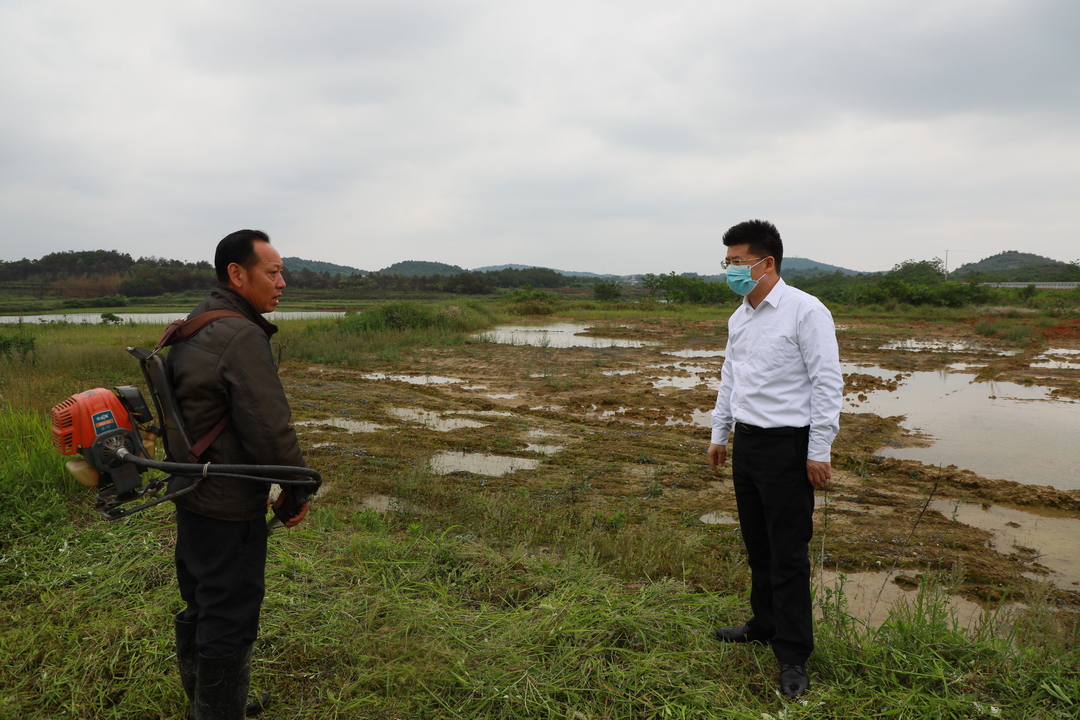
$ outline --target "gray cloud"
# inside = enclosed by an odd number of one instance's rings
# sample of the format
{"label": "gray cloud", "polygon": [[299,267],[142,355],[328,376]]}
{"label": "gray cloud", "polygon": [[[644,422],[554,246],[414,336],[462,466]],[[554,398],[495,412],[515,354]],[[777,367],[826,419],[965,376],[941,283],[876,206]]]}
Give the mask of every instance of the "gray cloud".
{"label": "gray cloud", "polygon": [[970,261],[1005,249],[1029,250],[1068,261],[1077,255],[1080,131],[1077,126],[1080,7],[1068,0],[829,2],[645,3],[636,0],[538,3],[453,0],[408,2],[323,0],[158,6],[126,0],[104,0],[89,7],[69,0],[22,0],[0,6],[0,260],[99,247],[195,260],[207,258],[217,238],[241,225],[266,228],[286,252],[374,269],[404,259],[434,259],[469,266],[517,262],[608,272],[695,270],[713,261],[722,230],[749,216],[777,221],[793,254],[860,269],[884,269],[908,258],[971,253]]}

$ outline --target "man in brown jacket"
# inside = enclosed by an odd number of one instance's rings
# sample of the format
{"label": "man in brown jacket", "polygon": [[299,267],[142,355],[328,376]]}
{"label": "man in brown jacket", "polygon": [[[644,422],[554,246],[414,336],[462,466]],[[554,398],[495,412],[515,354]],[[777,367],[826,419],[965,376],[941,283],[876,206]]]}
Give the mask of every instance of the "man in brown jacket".
{"label": "man in brown jacket", "polygon": [[[199,460],[212,463],[305,466],[297,438],[289,423],[291,414],[268,340],[278,329],[261,315],[274,309],[285,285],[281,258],[262,231],[241,230],[224,237],[217,246],[215,261],[218,284],[189,317],[213,310],[232,310],[243,317],[225,317],[207,325],[192,338],[170,348],[167,367],[188,434],[194,443],[208,434],[226,415],[230,418]],[[195,490],[176,498],[178,535],[175,556],[178,583],[186,608],[175,619],[178,660],[182,682],[192,708],[188,717],[200,720],[237,719],[245,716],[250,670],[251,645],[257,637],[259,612],[265,588],[269,483],[209,476]],[[275,505],[289,528],[301,522],[310,504],[287,485]]]}

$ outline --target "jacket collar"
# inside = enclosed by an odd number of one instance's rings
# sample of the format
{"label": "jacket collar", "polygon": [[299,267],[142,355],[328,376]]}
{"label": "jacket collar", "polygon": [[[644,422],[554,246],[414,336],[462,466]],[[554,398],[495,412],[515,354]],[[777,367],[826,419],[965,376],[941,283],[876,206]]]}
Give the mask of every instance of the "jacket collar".
{"label": "jacket collar", "polygon": [[228,309],[238,312],[259,326],[270,337],[278,331],[278,327],[274,324],[269,322],[263,315],[259,313],[249,301],[233,289],[219,283],[211,290],[211,296],[217,300]]}

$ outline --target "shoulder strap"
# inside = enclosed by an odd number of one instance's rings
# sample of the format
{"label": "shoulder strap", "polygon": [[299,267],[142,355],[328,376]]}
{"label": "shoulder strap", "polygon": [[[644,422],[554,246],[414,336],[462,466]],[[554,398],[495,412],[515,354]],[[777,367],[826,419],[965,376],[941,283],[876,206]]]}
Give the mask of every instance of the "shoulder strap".
{"label": "shoulder strap", "polygon": [[188,340],[196,334],[207,325],[217,320],[229,317],[247,318],[243,315],[232,310],[212,310],[187,319],[181,319],[173,322],[166,329],[161,339],[155,348],[155,351],[167,346]]}
{"label": "shoulder strap", "polygon": [[[217,320],[229,317],[247,318],[242,314],[229,310],[214,310],[203,313],[191,318],[174,321],[166,329],[161,339],[155,348],[155,352],[161,348],[188,340],[209,324]],[[201,455],[221,432],[231,419],[231,414],[227,413],[216,425],[191,448],[187,460],[188,464],[199,462]]]}
{"label": "shoulder strap", "polygon": [[231,414],[227,413],[216,425],[191,448],[187,462],[190,463],[196,463],[200,462],[200,456],[205,451],[221,432],[231,419]]}

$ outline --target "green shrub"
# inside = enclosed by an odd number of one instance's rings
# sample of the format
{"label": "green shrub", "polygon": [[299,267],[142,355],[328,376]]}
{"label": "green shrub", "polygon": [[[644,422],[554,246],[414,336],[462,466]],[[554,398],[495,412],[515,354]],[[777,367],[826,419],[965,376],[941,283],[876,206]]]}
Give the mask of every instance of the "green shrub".
{"label": "green shrub", "polygon": [[551,315],[561,303],[560,299],[555,293],[533,288],[528,285],[508,293],[499,300],[507,306],[505,309],[508,313],[516,315]]}
{"label": "green shrub", "polygon": [[0,358],[7,359],[14,359],[16,355],[24,362],[34,357],[36,353],[36,341],[35,336],[23,331],[19,331],[10,335],[0,334]]}
{"label": "green shrub", "polygon": [[437,305],[425,304],[414,301],[391,301],[359,313],[349,313],[339,321],[338,326],[343,332],[356,333],[387,331],[427,330],[434,329],[461,332],[469,332],[484,326],[490,322],[491,315],[487,308],[476,302],[464,301]]}
{"label": "green shrub", "polygon": [[677,275],[673,271],[667,275],[646,274],[642,278],[642,284],[648,292],[650,298],[661,298],[669,302],[678,303],[705,304],[709,305],[738,300],[738,296],[727,286],[726,282],[710,282],[700,277]]}
{"label": "green shrub", "polygon": [[125,307],[129,305],[129,299],[123,295],[117,294],[118,295],[96,297],[94,298],[70,298],[63,300],[60,304],[60,308],[69,309],[103,308],[112,307]]}
{"label": "green shrub", "polygon": [[618,300],[622,294],[622,288],[620,283],[612,281],[613,282],[599,282],[593,287],[594,299],[601,302],[609,302]]}

